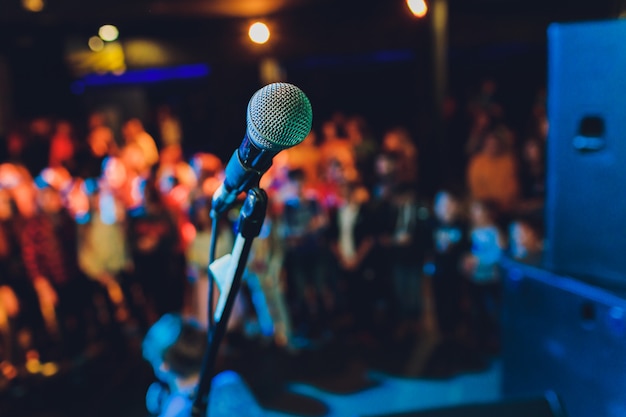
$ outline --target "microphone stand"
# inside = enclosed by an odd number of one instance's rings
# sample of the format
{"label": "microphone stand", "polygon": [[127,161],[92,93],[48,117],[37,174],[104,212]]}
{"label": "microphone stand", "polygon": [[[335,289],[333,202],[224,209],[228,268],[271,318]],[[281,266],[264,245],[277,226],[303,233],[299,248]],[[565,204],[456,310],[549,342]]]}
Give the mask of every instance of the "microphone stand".
{"label": "microphone stand", "polygon": [[[220,294],[220,301],[216,307],[214,316],[216,320],[215,326],[209,326],[208,338],[209,346],[204,356],[196,395],[191,412],[192,417],[209,417],[209,409],[211,384],[215,369],[215,365],[219,348],[226,331],[227,325],[247,262],[253,241],[260,233],[265,217],[267,206],[267,193],[260,188],[256,187],[249,190],[240,212],[237,227],[238,232],[231,253],[227,277],[217,277],[217,281],[227,284],[219,290],[228,292],[225,304],[223,300],[223,294]],[[208,274],[212,274],[210,267]],[[211,231],[216,234],[216,229]],[[211,299],[208,305],[212,305]]]}

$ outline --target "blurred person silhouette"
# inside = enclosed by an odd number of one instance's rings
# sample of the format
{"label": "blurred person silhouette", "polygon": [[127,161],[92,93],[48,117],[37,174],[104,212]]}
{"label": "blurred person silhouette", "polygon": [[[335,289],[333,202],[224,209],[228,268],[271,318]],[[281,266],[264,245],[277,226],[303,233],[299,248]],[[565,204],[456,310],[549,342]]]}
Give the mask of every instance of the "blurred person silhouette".
{"label": "blurred person silhouette", "polygon": [[284,187],[285,196],[281,216],[281,236],[285,244],[285,268],[288,285],[291,289],[292,312],[301,336],[308,337],[311,332],[319,332],[334,308],[334,299],[325,265],[326,258],[324,253],[323,238],[328,222],[326,214],[315,194],[307,193],[305,172],[301,169],[289,170],[287,182]]}
{"label": "blurred person silhouette", "polygon": [[467,169],[467,184],[471,198],[477,200],[491,200],[496,203],[500,212],[505,215],[515,209],[515,205],[518,201],[520,190],[517,159],[511,148],[511,141],[510,132],[504,125],[490,131],[484,138],[480,151],[470,158]]}
{"label": "blurred person silhouette", "polygon": [[182,163],[186,163],[183,156],[183,148],[179,145],[168,145],[160,148],[159,157],[159,165],[157,171],[164,170],[170,170],[174,168],[177,164]]}
{"label": "blurred person silhouette", "polygon": [[78,258],[77,226],[71,214],[64,205],[63,192],[71,178],[66,170],[47,168],[35,180],[37,187],[36,201],[37,213],[26,220],[22,233],[22,253],[28,277],[36,290],[49,332],[61,336],[62,354],[71,356],[82,353],[87,343],[87,325],[93,323],[94,315],[89,302],[93,289],[79,267]]}
{"label": "blurred person silhouette", "polygon": [[284,163],[288,171],[295,169],[301,169],[305,175],[305,183],[310,187],[315,188],[320,179],[321,152],[317,143],[317,134],[312,130],[298,146],[291,147],[280,153],[274,158],[281,158],[283,154],[286,159]]}
{"label": "blurred person silhouette", "polygon": [[191,200],[201,199],[205,199],[212,196],[215,191],[222,184],[224,177],[224,167],[220,158],[213,153],[199,152],[191,156],[189,163],[197,179],[197,187],[192,191]]}
{"label": "blurred person silhouette", "polygon": [[265,174],[261,178],[259,186],[267,191],[273,198],[267,203],[278,208],[283,206],[285,199],[289,197],[285,192],[288,188],[288,174],[291,169],[289,158],[289,155],[285,152],[298,146],[296,146],[279,153],[274,158],[272,164]]}
{"label": "blurred person silhouette", "polygon": [[[385,131],[381,148],[382,152],[378,154],[375,167],[377,175],[377,181],[373,187],[378,218],[390,220],[386,225],[380,224],[380,228],[383,236],[393,236],[396,225],[394,222],[397,208],[396,203],[397,191],[401,189],[406,190],[413,188],[419,195],[421,186],[418,177],[418,150],[407,128],[396,126]],[[389,243],[394,239],[388,239],[387,244],[377,248],[376,256],[378,260],[380,273],[383,274],[393,268],[390,262],[394,256],[395,249]],[[395,292],[392,278],[391,283],[389,295],[393,300]]]}
{"label": "blurred person silhouette", "polygon": [[[394,322],[394,339],[399,340],[409,337],[415,337],[420,330],[421,313],[424,305],[422,287],[422,273],[426,254],[431,247],[430,212],[418,199],[417,193],[413,185],[404,183],[397,186],[391,199],[390,211],[388,216],[390,223],[388,229],[381,237],[383,245],[387,250],[383,252],[388,258],[387,269],[390,273],[392,294],[390,304]],[[378,216],[379,220],[386,218]]]}
{"label": "blurred person silhouette", "polygon": [[396,182],[401,183],[416,184],[418,173],[418,149],[413,140],[408,130],[403,127],[395,127],[386,131],[383,137],[382,150],[388,152],[398,155],[396,171]]}
{"label": "blurred person silhouette", "polygon": [[354,162],[357,169],[361,174],[364,185],[370,190],[374,180],[374,163],[378,150],[378,144],[372,133],[367,120],[362,115],[355,115],[348,118],[345,122],[345,131],[347,139],[351,146],[354,157]]}
{"label": "blurred person silhouette", "polygon": [[544,245],[544,227],[542,217],[534,215],[519,215],[512,220],[509,226],[509,243],[508,252],[511,257],[516,260],[533,265],[540,265],[542,260]]}
{"label": "blurred person silhouette", "polygon": [[[33,179],[28,171],[23,165],[8,163],[2,163],[0,167],[0,186],[3,190],[5,203],[4,208],[3,228],[7,245],[3,265],[4,271],[0,271],[17,297],[17,316],[10,318],[6,324],[13,324],[12,329],[17,338],[12,341],[19,341],[19,346],[14,346],[13,354],[20,356],[23,350],[32,355],[34,360],[39,358],[38,350],[50,348],[51,341],[57,333],[50,335],[45,325],[38,294],[27,274],[23,250],[23,236],[25,225],[38,211],[36,200],[37,191]],[[53,305],[49,304],[48,313]],[[16,300],[11,298],[8,302]]]}
{"label": "blurred person silhouette", "polygon": [[198,187],[198,179],[195,171],[191,164],[187,163],[183,158],[181,146],[176,145],[172,145],[161,150],[160,159],[156,172],[156,180],[165,202],[175,217],[180,237],[180,241],[181,245],[180,249],[182,254],[193,238],[193,226],[190,221],[189,216],[190,205],[195,196],[194,194]]}
{"label": "blurred person silhouette", "polygon": [[149,177],[141,187],[142,199],[137,206],[129,211],[127,232],[134,268],[134,277],[142,288],[148,307],[148,313],[151,317],[147,323],[152,323],[159,317],[168,312],[180,312],[183,303],[185,283],[179,272],[180,265],[177,251],[180,246],[179,235],[174,214],[169,210],[157,185],[155,179]]}
{"label": "blurred person silhouette", "polygon": [[56,122],[53,134],[51,140],[48,167],[63,167],[67,169],[71,172],[75,172],[75,162],[74,158],[75,154],[75,140],[72,126],[70,122],[65,120],[60,120]]}
{"label": "blurred person silhouette", "polygon": [[477,91],[470,99],[468,103],[468,113],[472,118],[479,113],[484,112],[491,118],[500,121],[504,116],[504,109],[498,96],[498,83],[493,77],[484,77],[481,81]]}
{"label": "blurred person silhouette", "polygon": [[26,276],[26,272],[22,257],[20,238],[23,222],[8,188],[13,187],[15,179],[0,166],[0,386],[3,386],[3,381],[9,381],[18,376],[17,367],[24,365],[29,352],[36,352],[37,348],[41,346],[41,335],[45,330],[41,313],[38,308],[37,296]]}
{"label": "blurred person silhouette", "polygon": [[461,308],[463,278],[462,269],[462,263],[463,255],[469,250],[470,242],[461,199],[456,193],[450,190],[444,189],[436,193],[433,206],[434,220],[432,227],[432,251],[429,257],[432,262],[426,265],[426,272],[432,276],[432,287],[436,318],[440,336],[448,340],[457,338],[462,323]]}
{"label": "blurred person silhouette", "polygon": [[256,315],[256,324],[261,337],[266,341],[272,340],[276,346],[292,350],[296,348],[292,332],[291,310],[288,306],[285,288],[284,270],[285,250],[286,245],[283,236],[279,231],[280,226],[278,212],[270,205],[259,236],[253,241],[251,250],[244,276],[245,283],[249,291]]}
{"label": "blurred person silhouette", "polygon": [[3,156],[2,161],[17,164],[24,164],[24,153],[27,147],[27,139],[28,141],[26,130],[22,123],[15,123],[15,125],[11,127],[6,135],[5,142],[5,149],[3,149]]}
{"label": "blurred person silhouette", "polygon": [[179,119],[170,105],[166,104],[161,104],[156,111],[156,121],[158,129],[161,147],[165,148],[171,146],[181,146],[183,137],[182,127]]}
{"label": "blurred person silhouette", "polygon": [[[186,305],[185,313],[196,319],[204,328],[208,328],[208,317],[209,281],[208,277],[209,255],[213,226],[210,214],[212,197],[223,181],[223,163],[217,156],[211,153],[199,152],[193,155],[190,161],[190,165],[197,179],[197,185],[191,190],[189,218],[195,230],[193,238],[187,247],[185,254],[186,258],[187,278],[189,285],[186,296],[189,301]],[[234,234],[232,224],[225,215],[218,219],[216,242],[216,259],[231,252],[234,241]],[[217,295],[217,285],[213,294]]]}
{"label": "blurred person silhouette", "polygon": [[530,117],[527,136],[536,138],[537,139],[545,144],[548,138],[549,122],[547,115],[547,92],[545,87],[541,87],[537,89],[534,101],[531,108]]}
{"label": "blurred person silhouette", "polygon": [[[195,229],[195,235],[186,250],[187,276],[190,283],[188,298],[189,302],[184,310],[204,328],[208,328],[208,315],[209,281],[208,276],[210,243],[213,231],[212,220],[210,216],[211,204],[211,196],[217,187],[213,190],[206,190],[209,194],[204,198],[197,198],[192,204],[190,216]],[[234,234],[230,223],[226,218],[221,218],[218,223],[216,246],[216,260],[231,252],[234,241]],[[213,294],[218,294],[216,289]]]}
{"label": "blurred person silhouette", "polygon": [[374,170],[375,180],[372,189],[372,197],[376,202],[383,203],[389,203],[398,184],[397,178],[397,174],[399,163],[401,156],[397,151],[381,151],[376,156],[374,164]]}
{"label": "blurred person silhouette", "polygon": [[145,182],[154,178],[156,173],[154,168],[147,165],[144,154],[138,145],[134,143],[126,145],[121,149],[119,156],[125,167],[130,182],[136,179],[141,182]]}
{"label": "blurred person silhouette", "polygon": [[466,156],[471,158],[475,153],[479,152],[484,138],[489,132],[492,127],[492,120],[488,112],[483,109],[476,109],[471,118],[470,122],[469,133],[467,136],[465,143],[465,152]]}
{"label": "blurred person silhouette", "polygon": [[323,170],[327,170],[330,164],[337,162],[344,167],[354,167],[356,163],[353,149],[351,144],[345,135],[341,126],[334,120],[327,120],[322,124],[321,129],[319,151],[320,149],[320,162]]}
{"label": "blurred person silhouette", "polygon": [[341,194],[341,199],[338,207],[332,209],[329,214],[329,222],[327,238],[330,250],[338,272],[337,285],[338,308],[346,312],[353,323],[351,330],[360,341],[367,343],[372,343],[375,306],[375,301],[380,294],[376,294],[375,270],[372,264],[370,255],[375,243],[375,222],[369,202],[369,192],[362,186],[356,170],[347,171],[344,178],[339,185]]}
{"label": "blurred person silhouette", "polygon": [[396,209],[394,202],[399,185],[396,179],[398,161],[400,157],[396,152],[382,151],[375,157],[374,170],[375,180],[371,189],[372,195],[370,203],[374,216],[377,220],[375,230],[375,244],[372,250],[372,262],[379,286],[379,290],[382,295],[381,304],[382,310],[386,313],[385,320],[398,319],[394,315],[396,304],[392,275],[394,248],[392,243],[396,222]]}
{"label": "blurred person silhouette", "polygon": [[137,148],[143,157],[142,162],[144,166],[136,166],[140,174],[145,174],[151,170],[153,166],[159,162],[159,151],[155,140],[144,128],[143,123],[137,118],[131,118],[124,123],[122,127],[122,134],[124,141],[124,147],[133,146]]}
{"label": "blurred person silhouette", "polygon": [[543,211],[546,193],[546,170],[545,143],[540,139],[534,137],[530,137],[523,141],[520,158],[520,201],[516,211],[519,213],[527,213],[531,215],[541,215]]}
{"label": "blurred person silhouette", "polygon": [[36,198],[36,188],[33,177],[31,176],[26,167],[20,164],[8,163],[0,165],[0,174],[4,179],[6,185],[5,189],[7,189],[10,193],[20,218],[24,221],[25,220],[35,215],[37,211]]}
{"label": "blurred person silhouette", "polygon": [[12,287],[3,282],[3,278],[0,278],[0,389],[4,390],[19,374],[17,366],[23,365],[15,349],[17,336],[15,332],[13,322],[20,311],[21,303]]}
{"label": "blurred person silhouette", "polygon": [[359,174],[355,166],[350,158],[346,159],[339,154],[337,158],[333,157],[324,162],[321,167],[322,171],[322,182],[316,189],[322,205],[327,212],[331,210],[336,210],[342,201],[342,185],[347,177],[355,177]]}
{"label": "blurred person silhouette", "polygon": [[102,113],[94,112],[88,116],[88,131],[85,143],[78,146],[76,150],[76,157],[77,171],[76,176],[83,178],[95,178],[100,177],[103,160],[108,156],[119,156],[119,148],[116,142],[113,130],[108,126]]}
{"label": "blurred person silhouette", "polygon": [[[206,330],[197,325],[193,320],[186,319],[177,314],[165,314],[156,321],[147,332],[142,343],[142,356],[151,365],[157,381],[149,386],[146,395],[146,408],[151,415],[161,417],[190,417],[198,385],[204,352],[208,349]],[[233,371],[223,371],[213,377],[209,394],[208,414],[217,417],[228,416],[259,417],[265,414],[243,379]]]}
{"label": "blurred person silhouette", "polygon": [[50,153],[51,138],[53,131],[53,125],[51,119],[47,117],[40,116],[29,121],[27,125],[25,145],[22,154],[21,162],[27,169],[32,177],[36,177],[43,169],[47,167]]}
{"label": "blurred person silhouette", "polygon": [[194,192],[198,187],[198,181],[193,167],[182,159],[182,150],[179,145],[171,145],[161,151],[161,158],[156,173],[156,180],[164,203],[168,211],[172,214],[178,236],[177,243],[172,254],[172,272],[174,281],[183,283],[185,296],[191,293],[192,282],[188,280],[188,269],[186,255],[187,250],[195,238],[196,230],[190,215],[190,211]]}
{"label": "blurred person silhouette", "polygon": [[498,211],[496,204],[487,200],[472,200],[469,207],[471,248],[463,260],[463,269],[469,284],[469,293],[471,301],[470,324],[473,341],[480,350],[490,352],[497,351],[499,344],[499,321],[501,298],[501,281],[499,263],[505,245],[505,236],[499,228]]}
{"label": "blurred person silhouette", "polygon": [[192,321],[184,318],[178,314],[170,313],[163,315],[148,329],[142,343],[142,356],[151,365],[157,381],[149,386],[146,396],[146,407],[150,414],[165,417],[190,416],[193,397],[197,388],[203,357],[208,346],[206,330],[201,328]]}
{"label": "blurred person silhouette", "polygon": [[[223,174],[224,167],[221,159],[214,154],[203,152],[198,152],[193,155],[190,161],[190,164],[195,173],[199,185],[197,195],[202,198],[212,196],[213,192],[219,187],[214,184],[223,182]],[[207,181],[208,180],[215,180],[213,181]]]}
{"label": "blurred person silhouette", "polygon": [[[130,278],[133,267],[126,232],[126,205],[120,194],[121,189],[127,186],[125,167],[117,157],[107,157],[103,162],[102,174],[97,183],[81,183],[82,196],[73,194],[75,199],[86,198],[86,207],[76,213],[79,235],[78,259],[82,271],[92,280],[100,285],[104,291],[99,293],[96,300],[103,311],[106,303],[110,316],[109,320],[123,323],[130,319],[129,302],[133,300],[131,289],[132,285]],[[131,303],[134,308],[137,303]]]}
{"label": "blurred person silhouette", "polygon": [[498,83],[492,77],[485,77],[480,82],[478,86],[478,90],[469,98],[466,111],[469,125],[469,130],[465,138],[464,149],[467,160],[465,167],[465,175],[467,172],[467,165],[474,155],[480,152],[483,145],[484,139],[494,128],[503,123],[504,117],[504,109],[498,96]]}

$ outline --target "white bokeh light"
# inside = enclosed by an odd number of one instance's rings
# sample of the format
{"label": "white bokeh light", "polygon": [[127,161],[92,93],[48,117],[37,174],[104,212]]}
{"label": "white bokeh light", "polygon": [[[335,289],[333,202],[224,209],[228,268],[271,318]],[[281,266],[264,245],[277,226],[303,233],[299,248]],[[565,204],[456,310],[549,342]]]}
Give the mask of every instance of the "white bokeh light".
{"label": "white bokeh light", "polygon": [[424,17],[427,13],[428,11],[428,7],[425,1],[426,0],[407,0],[407,4],[409,8],[413,15],[419,18],[420,18]]}
{"label": "white bokeh light", "polygon": [[119,31],[117,27],[113,25],[105,25],[101,26],[98,32],[99,37],[103,40],[109,42],[115,41],[118,37],[119,35]]}
{"label": "white bokeh light", "polygon": [[268,27],[265,23],[259,22],[254,22],[250,27],[248,32],[250,39],[254,42],[258,44],[263,44],[267,42],[270,37],[270,32]]}

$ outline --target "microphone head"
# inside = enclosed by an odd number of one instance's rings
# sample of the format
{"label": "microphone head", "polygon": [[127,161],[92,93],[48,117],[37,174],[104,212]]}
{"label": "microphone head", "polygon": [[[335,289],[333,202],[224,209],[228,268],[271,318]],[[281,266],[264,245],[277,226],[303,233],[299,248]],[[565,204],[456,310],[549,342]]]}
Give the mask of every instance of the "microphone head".
{"label": "microphone head", "polygon": [[258,90],[251,98],[247,108],[247,136],[259,149],[275,152],[294,146],[302,142],[309,133],[312,125],[312,110],[310,102],[306,95],[296,86],[286,83],[272,83]]}

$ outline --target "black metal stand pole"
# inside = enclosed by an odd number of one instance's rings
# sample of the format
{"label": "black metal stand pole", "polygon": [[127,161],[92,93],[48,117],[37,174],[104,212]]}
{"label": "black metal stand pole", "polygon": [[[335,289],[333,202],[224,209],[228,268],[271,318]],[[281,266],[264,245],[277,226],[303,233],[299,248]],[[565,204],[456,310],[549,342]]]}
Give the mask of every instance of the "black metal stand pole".
{"label": "black metal stand pole", "polygon": [[[231,266],[236,262],[231,286],[222,312],[216,311],[214,317],[218,318],[213,329],[209,328],[209,346],[203,361],[198,388],[192,409],[192,417],[209,417],[209,409],[211,382],[214,376],[216,360],[220,345],[226,331],[228,321],[241,281],[247,262],[253,240],[258,236],[264,221],[267,207],[267,195],[265,191],[257,187],[250,190],[241,209],[237,227],[238,232],[231,254]],[[233,270],[232,266],[229,271]]]}

